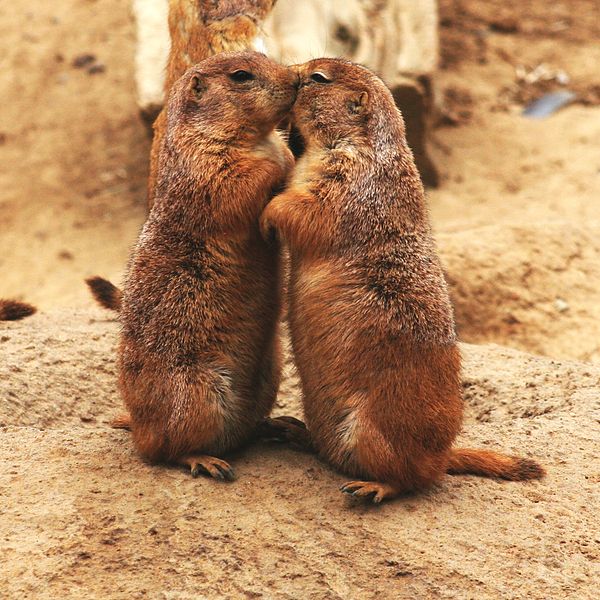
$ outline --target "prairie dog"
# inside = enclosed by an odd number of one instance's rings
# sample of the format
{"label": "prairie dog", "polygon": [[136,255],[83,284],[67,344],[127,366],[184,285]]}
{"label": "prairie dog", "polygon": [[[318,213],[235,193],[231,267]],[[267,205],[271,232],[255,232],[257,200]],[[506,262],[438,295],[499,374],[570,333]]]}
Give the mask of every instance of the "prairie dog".
{"label": "prairie dog", "polygon": [[293,163],[292,155],[274,128],[295,101],[298,79],[296,74],[255,52],[216,55],[189,69],[173,87],[168,103],[166,128],[158,165],[155,202],[132,255],[121,302],[121,338],[119,352],[120,390],[131,417],[117,421],[116,426],[130,426],[137,450],[148,460],[188,465],[193,475],[204,473],[224,480],[234,477],[230,466],[219,457],[245,443],[253,434],[258,423],[270,412],[278,389],[280,369],[277,323],[280,311],[278,247],[262,240],[257,221],[268,200],[284,183]]}
{"label": "prairie dog", "polygon": [[312,446],[329,463],[355,480],[344,485],[341,491],[360,497],[370,497],[376,502],[431,485],[447,473],[470,473],[516,480],[542,477],[543,469],[533,461],[482,450],[452,449],[452,444],[462,425],[463,405],[460,381],[461,359],[456,339],[453,313],[431,232],[421,182],[406,140],[403,119],[384,83],[366,68],[338,59],[318,59],[297,67],[301,84],[291,117],[307,146],[296,167],[288,188],[269,203],[260,219],[264,237],[271,238],[275,232],[290,248],[289,322],[293,348],[302,385],[307,431],[286,421],[271,422]]}

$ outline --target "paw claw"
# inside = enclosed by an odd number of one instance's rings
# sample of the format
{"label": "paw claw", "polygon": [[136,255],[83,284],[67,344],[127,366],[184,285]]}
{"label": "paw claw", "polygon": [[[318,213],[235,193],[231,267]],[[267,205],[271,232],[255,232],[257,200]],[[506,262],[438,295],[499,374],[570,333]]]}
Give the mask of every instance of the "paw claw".
{"label": "paw claw", "polygon": [[235,475],[232,469],[228,466],[226,467],[222,465],[218,464],[216,466],[223,480],[232,481],[236,480],[235,479]]}
{"label": "paw claw", "polygon": [[389,484],[384,483],[355,481],[353,482],[348,482],[340,487],[340,491],[343,493],[353,497],[372,501],[375,504],[380,504],[384,499],[396,496],[398,492],[396,488]]}
{"label": "paw claw", "polygon": [[201,475],[207,475],[219,480],[226,481],[233,481],[235,477],[234,473],[229,464],[217,458],[209,456],[192,456],[181,459],[179,462],[190,466],[190,473],[195,479]]}

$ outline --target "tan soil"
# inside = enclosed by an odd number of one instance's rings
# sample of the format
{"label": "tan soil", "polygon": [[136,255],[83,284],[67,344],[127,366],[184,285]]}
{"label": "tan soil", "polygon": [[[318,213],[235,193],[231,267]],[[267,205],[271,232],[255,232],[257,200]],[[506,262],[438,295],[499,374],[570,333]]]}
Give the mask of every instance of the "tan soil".
{"label": "tan soil", "polygon": [[[239,479],[230,485],[191,477],[181,469],[145,466],[134,453],[127,433],[108,430],[104,421],[118,409],[114,386],[114,348],[117,326],[94,313],[65,311],[36,316],[25,322],[5,325],[1,345],[9,361],[0,365],[1,422],[0,451],[5,460],[0,480],[3,514],[0,524],[0,589],[11,598],[258,598],[556,598],[592,598],[600,572],[596,493],[600,477],[597,458],[600,367],[555,361],[495,346],[465,346],[465,391],[468,407],[462,442],[539,458],[549,471],[543,482],[511,483],[468,477],[447,477],[436,489],[377,508],[349,502],[337,489],[345,479],[312,457],[280,447],[256,445],[231,458]],[[300,414],[294,378],[290,378],[282,392],[278,412]]]}
{"label": "tan soil", "polygon": [[[121,409],[115,383],[114,348],[118,326],[110,314],[94,307],[81,278],[98,273],[118,281],[144,216],[149,141],[135,104],[133,81],[134,28],[126,1],[59,0],[43,3],[5,3],[0,9],[0,252],[0,296],[34,301],[43,312],[19,323],[0,323],[0,565],[0,596],[10,598],[332,598],[594,598],[599,577],[600,531],[598,523],[600,356],[600,84],[600,25],[596,1],[441,0],[442,67],[436,84],[442,104],[442,126],[434,131],[430,145],[443,177],[441,188],[429,192],[431,210],[455,305],[460,335],[466,342],[503,345],[464,345],[467,415],[462,442],[537,457],[549,470],[545,481],[519,484],[464,477],[446,478],[437,489],[374,509],[348,503],[336,489],[345,480],[312,457],[283,448],[255,445],[232,459],[240,479],[231,485],[193,479],[178,469],[149,467],[136,458],[126,433],[108,430],[105,423]],[[541,63],[568,74],[580,101],[543,121],[530,121],[519,115],[523,103],[561,85],[553,80],[524,85],[514,72],[521,64],[529,70]],[[289,361],[277,411],[299,415],[299,389]],[[86,53],[96,58],[77,68],[72,62]]]}
{"label": "tan soil", "polygon": [[576,225],[568,221],[553,221],[527,225],[492,225],[438,235],[438,240],[451,289],[459,332],[462,338],[471,342],[499,342],[517,348],[553,357],[600,362],[600,224]]}

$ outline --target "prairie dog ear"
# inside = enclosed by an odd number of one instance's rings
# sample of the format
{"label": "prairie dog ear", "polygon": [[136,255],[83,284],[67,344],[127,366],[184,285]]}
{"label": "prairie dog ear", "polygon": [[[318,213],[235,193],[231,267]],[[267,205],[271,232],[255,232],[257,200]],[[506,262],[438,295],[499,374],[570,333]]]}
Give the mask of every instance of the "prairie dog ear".
{"label": "prairie dog ear", "polygon": [[368,104],[369,97],[368,92],[364,91],[352,97],[348,103],[348,107],[351,113],[356,114],[360,114],[364,112]]}
{"label": "prairie dog ear", "polygon": [[205,91],[206,91],[207,87],[201,76],[198,74],[194,74],[191,79],[190,84],[190,90],[194,93],[197,98],[200,98]]}

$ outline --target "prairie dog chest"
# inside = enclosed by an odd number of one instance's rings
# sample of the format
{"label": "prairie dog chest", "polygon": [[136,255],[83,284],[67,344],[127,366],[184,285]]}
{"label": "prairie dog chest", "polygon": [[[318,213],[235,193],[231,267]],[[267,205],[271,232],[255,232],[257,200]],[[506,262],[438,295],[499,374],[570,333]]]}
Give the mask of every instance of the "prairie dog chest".
{"label": "prairie dog chest", "polygon": [[304,188],[308,188],[309,184],[317,180],[320,172],[320,168],[325,160],[325,153],[321,151],[307,151],[298,161],[294,169],[291,185],[295,188],[301,189]]}
{"label": "prairie dog chest", "polygon": [[334,285],[335,277],[335,271],[333,265],[328,261],[323,260],[321,261],[311,261],[310,264],[304,264],[296,270],[296,278],[294,285],[297,294],[301,296],[311,295],[313,293],[320,293],[323,287],[327,287]]}
{"label": "prairie dog chest", "polygon": [[286,171],[288,166],[286,154],[289,152],[284,141],[278,132],[274,132],[268,137],[262,141],[254,148],[252,153],[255,158],[262,160],[268,160],[278,165],[282,171]]}

